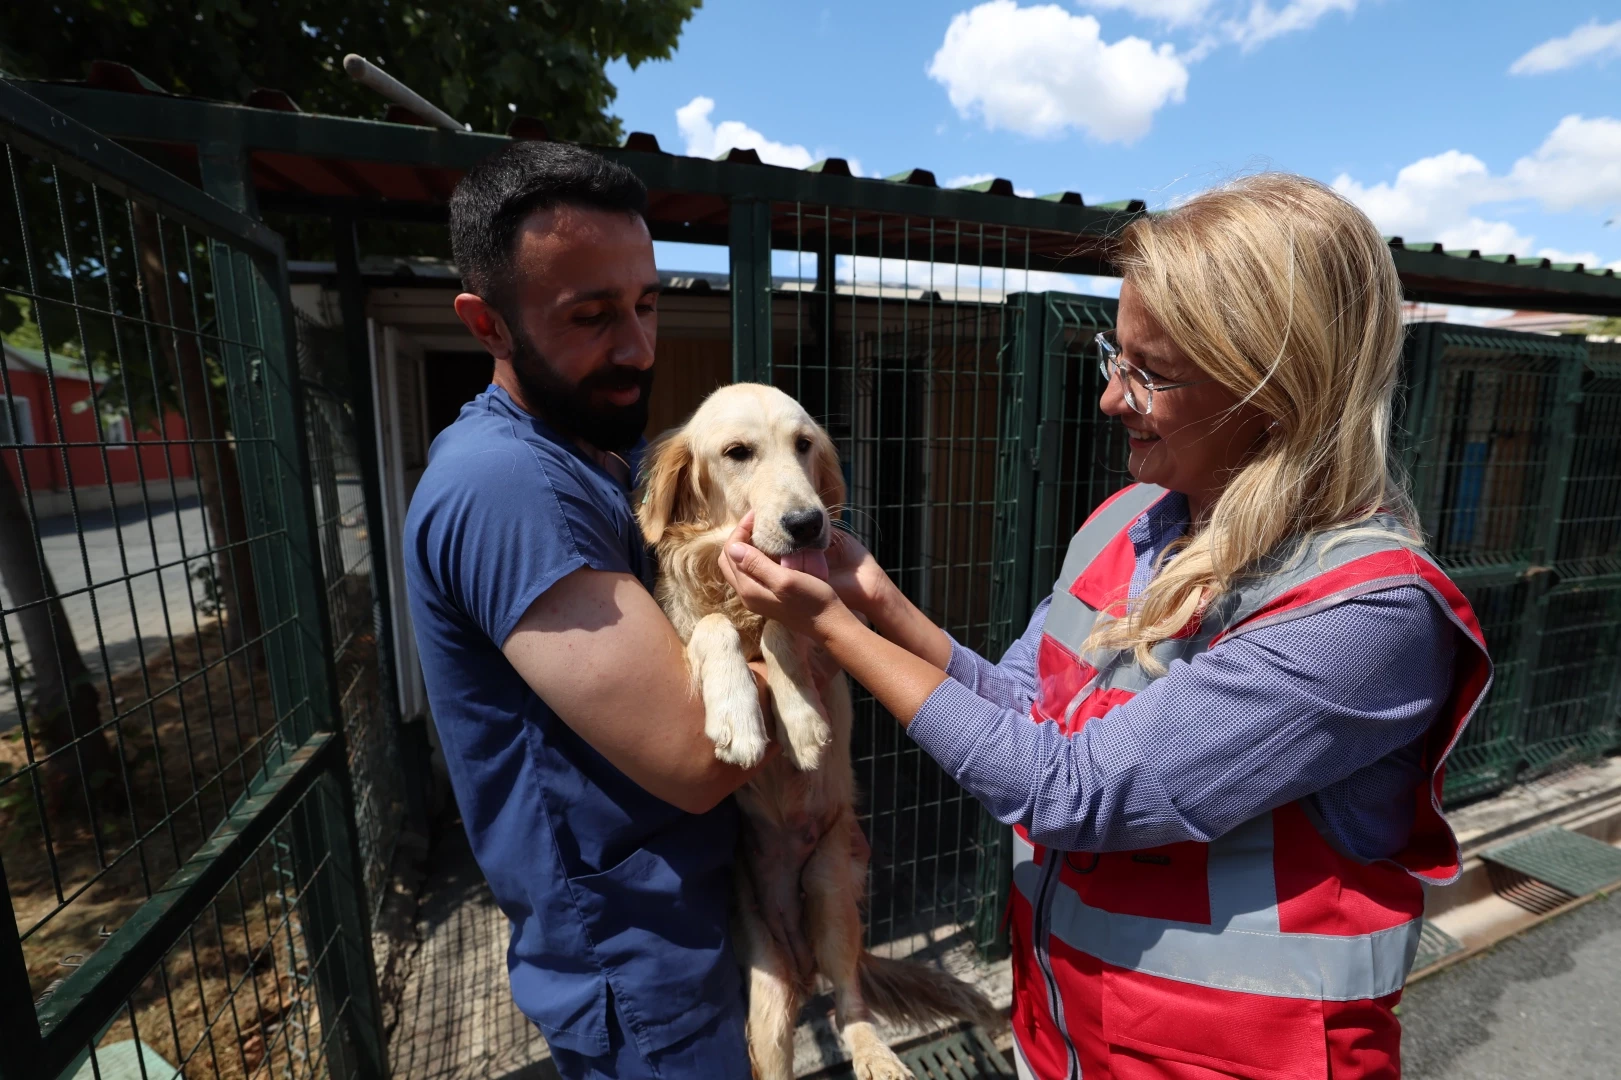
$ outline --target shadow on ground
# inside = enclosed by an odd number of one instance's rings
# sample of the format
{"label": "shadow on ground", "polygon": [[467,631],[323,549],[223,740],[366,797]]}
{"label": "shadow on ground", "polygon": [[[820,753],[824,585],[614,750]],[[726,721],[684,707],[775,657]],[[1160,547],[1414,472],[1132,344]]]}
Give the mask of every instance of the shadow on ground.
{"label": "shadow on ground", "polygon": [[1415,1080],[1611,1080],[1621,1073],[1621,1025],[1616,1022],[1617,1002],[1621,1002],[1621,898],[1600,898],[1412,986],[1402,1005],[1404,1075]]}

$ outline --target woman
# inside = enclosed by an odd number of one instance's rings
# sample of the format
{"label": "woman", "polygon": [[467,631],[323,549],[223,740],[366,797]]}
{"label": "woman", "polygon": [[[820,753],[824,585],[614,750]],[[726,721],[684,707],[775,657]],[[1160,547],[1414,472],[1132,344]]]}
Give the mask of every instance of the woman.
{"label": "woman", "polygon": [[1491,666],[1470,606],[1422,550],[1414,510],[1391,466],[1387,439],[1402,343],[1400,284],[1389,251],[1366,216],[1319,183],[1269,174],[1243,180],[1125,229],[1114,260],[1124,275],[1116,330],[1099,338],[1107,383],[1100,408],[1125,426],[1135,484],[1100,506],[1075,536],[1053,593],[999,665],[966,651],[907,601],[860,546],[846,538],[828,553],[828,581],[772,562],[749,545],[746,522],[720,560],[745,605],[815,638],[901,722],[914,740],[1016,833],[1011,923],[1017,1063],[1023,1077],[1398,1077],[1400,1034],[1394,1010],[1416,947],[1425,883],[1446,884],[1458,875],[1458,845],[1438,809],[1442,761],[1489,685]]}

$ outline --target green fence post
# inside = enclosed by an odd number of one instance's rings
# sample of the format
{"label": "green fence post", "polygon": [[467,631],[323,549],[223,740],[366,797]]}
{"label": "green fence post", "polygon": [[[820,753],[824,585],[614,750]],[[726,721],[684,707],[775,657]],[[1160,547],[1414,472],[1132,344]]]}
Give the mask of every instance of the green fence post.
{"label": "green fence post", "polygon": [[[231,420],[238,453],[266,636],[264,651],[284,739],[295,746],[319,729],[343,737],[326,609],[299,379],[292,355],[295,341],[284,264],[264,265],[222,243],[213,244],[214,289],[223,359],[231,392]],[[352,796],[341,764],[338,775],[324,784],[331,796],[304,803],[296,812],[297,858],[311,875],[300,909],[309,939],[332,946],[315,973],[321,1016],[336,1021],[326,1040],[338,1074],[381,1080],[389,1075]],[[224,142],[199,149],[205,191],[239,210],[254,213],[246,159],[239,146]],[[257,356],[230,342],[256,343]]]}
{"label": "green fence post", "polygon": [[0,1080],[36,1080],[31,1063],[38,1057],[42,1041],[33,999],[33,994],[3,865],[0,863],[0,1041],[7,1049],[0,1057]]}
{"label": "green fence post", "polygon": [[1556,387],[1551,427],[1556,437],[1551,449],[1543,486],[1545,493],[1545,512],[1540,520],[1536,544],[1539,551],[1538,564],[1549,565],[1555,561],[1558,551],[1558,531],[1564,515],[1566,495],[1576,443],[1576,421],[1583,397],[1582,387],[1583,375],[1587,365],[1587,351],[1583,348],[1564,359]]}
{"label": "green fence post", "polygon": [[390,555],[384,534],[385,515],[377,437],[371,343],[366,312],[366,291],[360,268],[360,251],[355,219],[339,215],[331,219],[345,348],[348,360],[346,379],[355,421],[357,449],[360,460],[371,570],[374,632],[376,636],[381,700],[404,768],[408,820],[412,829],[423,836],[428,833],[430,777],[425,716],[404,718],[399,695],[399,669],[393,641],[394,618]]}
{"label": "green fence post", "polygon": [[734,382],[770,382],[772,378],[771,349],[772,324],[770,202],[761,199],[735,198],[731,202],[729,234],[730,290]]}
{"label": "green fence post", "polygon": [[[1036,484],[1040,462],[1039,437],[1046,299],[1042,294],[1026,293],[1008,297],[1004,312],[1013,316],[1014,330],[1004,338],[1003,386],[1006,397],[1001,410],[1000,455],[997,472],[995,548],[991,603],[992,623],[987,643],[989,654],[998,655],[1018,636],[1020,615],[1028,614],[1033,579],[1030,554],[1034,532]],[[1012,829],[980,809],[974,942],[982,957],[991,961],[1007,956],[1008,938],[1003,918],[1012,884]]]}

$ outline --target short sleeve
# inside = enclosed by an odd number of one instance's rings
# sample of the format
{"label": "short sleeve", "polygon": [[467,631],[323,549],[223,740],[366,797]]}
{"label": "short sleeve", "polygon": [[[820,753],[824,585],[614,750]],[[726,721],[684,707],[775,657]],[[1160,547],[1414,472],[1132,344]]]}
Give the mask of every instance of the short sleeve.
{"label": "short sleeve", "polygon": [[415,554],[438,590],[456,611],[476,625],[499,648],[531,605],[560,579],[581,568],[635,574],[614,508],[585,472],[586,467],[567,454],[510,436],[499,439],[484,439],[431,465],[413,498],[408,536],[419,547]]}

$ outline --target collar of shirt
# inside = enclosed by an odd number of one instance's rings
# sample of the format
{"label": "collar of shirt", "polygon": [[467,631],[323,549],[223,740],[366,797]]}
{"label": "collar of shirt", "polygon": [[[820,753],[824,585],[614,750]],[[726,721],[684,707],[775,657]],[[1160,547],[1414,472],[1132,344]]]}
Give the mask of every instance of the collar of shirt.
{"label": "collar of shirt", "polygon": [[491,382],[487,392],[498,398],[504,407],[515,416],[527,420],[536,432],[549,441],[566,448],[610,479],[623,491],[629,492],[638,477],[641,458],[647,446],[647,439],[639,437],[634,445],[621,454],[602,450],[580,439],[564,437],[542,419],[518,406],[505,389]]}
{"label": "collar of shirt", "polygon": [[1135,561],[1128,596],[1133,599],[1142,592],[1157,574],[1159,567],[1158,560],[1166,549],[1185,534],[1190,524],[1189,503],[1184,494],[1171,490],[1128,527],[1128,536],[1133,546]]}

